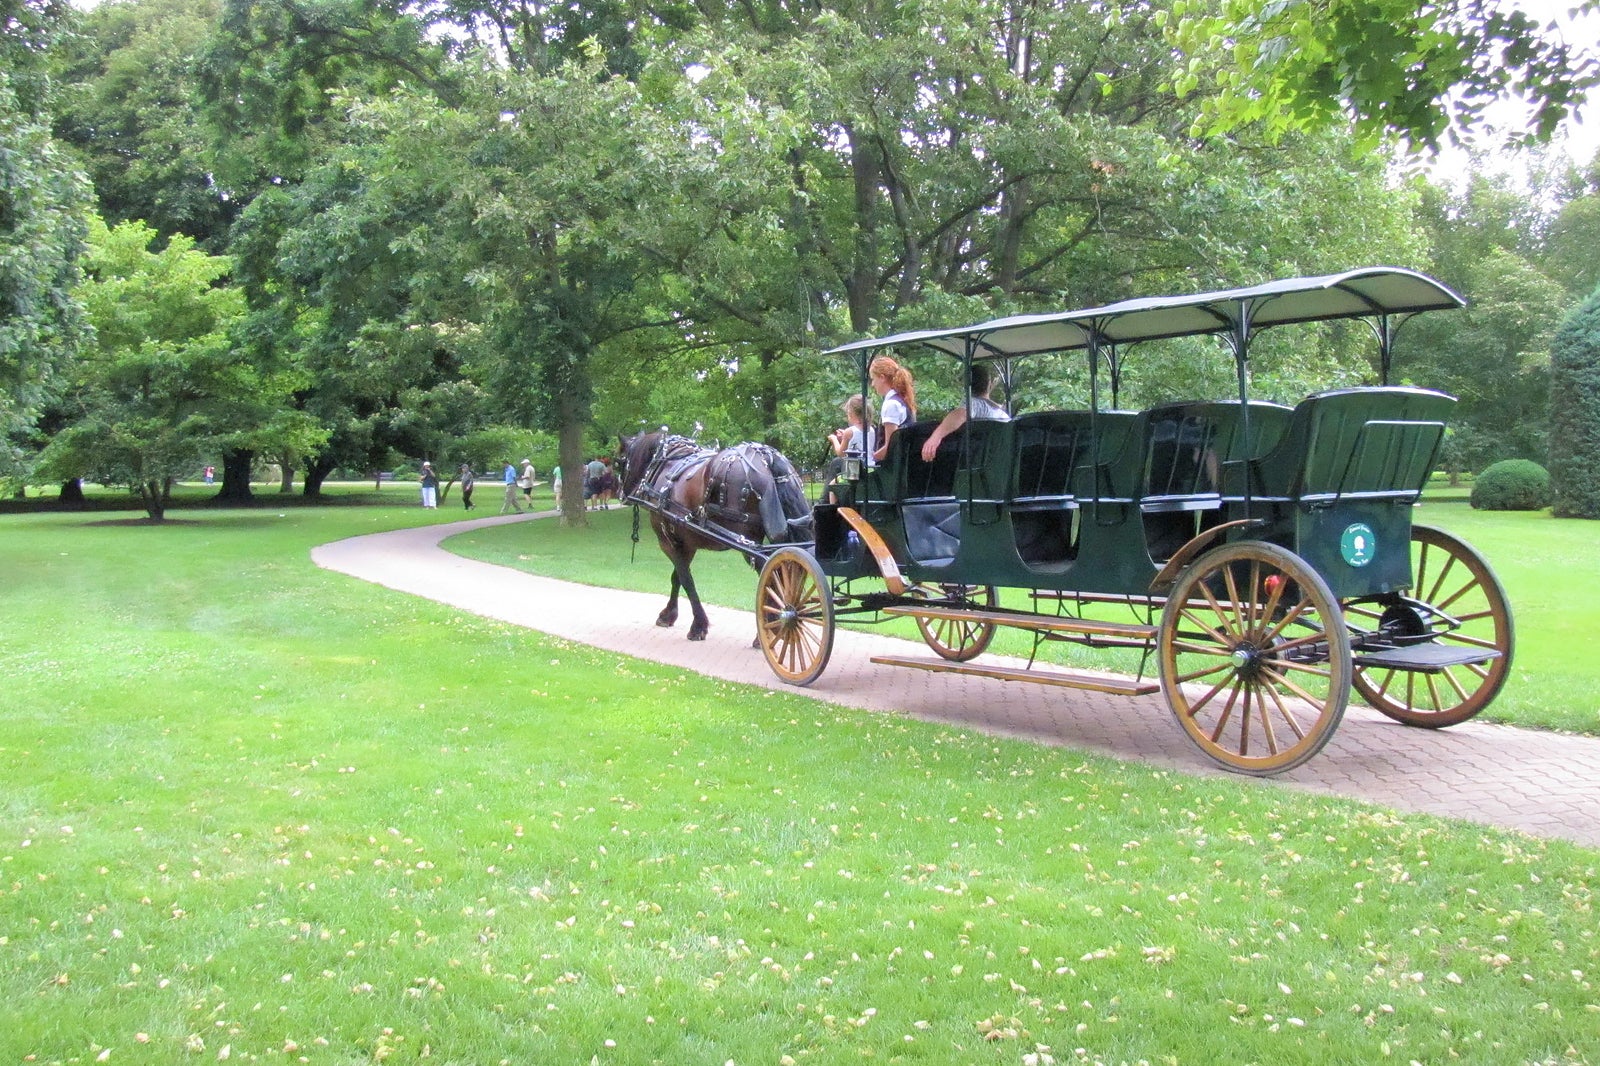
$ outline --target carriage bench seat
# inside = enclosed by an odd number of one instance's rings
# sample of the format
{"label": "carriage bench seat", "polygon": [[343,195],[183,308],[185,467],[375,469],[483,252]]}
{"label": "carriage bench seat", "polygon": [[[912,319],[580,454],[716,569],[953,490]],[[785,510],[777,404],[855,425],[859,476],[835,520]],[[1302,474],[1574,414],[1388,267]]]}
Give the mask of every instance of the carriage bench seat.
{"label": "carriage bench seat", "polygon": [[1424,487],[1445,434],[1445,422],[1456,400],[1445,393],[1413,387],[1387,386],[1338,389],[1309,396],[1296,406],[1280,445],[1250,465],[1253,496],[1264,499],[1293,501],[1308,507],[1328,506],[1342,500],[1385,500],[1406,504],[1415,502]]}
{"label": "carriage bench seat", "polygon": [[1165,404],[1145,411],[1141,509],[1147,513],[1216,509],[1241,494],[1231,490],[1240,478],[1234,472],[1265,453],[1281,440],[1292,418],[1291,409],[1280,404],[1258,401],[1208,401]]}
{"label": "carriage bench seat", "polygon": [[1007,503],[1013,512],[1064,510],[1078,508],[1085,497],[1102,497],[1096,471],[1104,465],[1104,459],[1122,452],[1123,441],[1138,415],[1124,411],[1057,410],[1034,412],[1019,417],[1014,423],[1015,476]]}
{"label": "carriage bench seat", "polygon": [[964,508],[983,512],[991,521],[998,517],[1001,502],[1000,489],[1009,481],[1011,423],[989,420],[971,420],[942,442],[932,462],[922,460],[921,450],[938,423],[921,421],[904,427],[891,438],[890,448],[903,473],[899,497],[908,553],[919,562],[934,566],[948,565],[955,557],[960,546]]}

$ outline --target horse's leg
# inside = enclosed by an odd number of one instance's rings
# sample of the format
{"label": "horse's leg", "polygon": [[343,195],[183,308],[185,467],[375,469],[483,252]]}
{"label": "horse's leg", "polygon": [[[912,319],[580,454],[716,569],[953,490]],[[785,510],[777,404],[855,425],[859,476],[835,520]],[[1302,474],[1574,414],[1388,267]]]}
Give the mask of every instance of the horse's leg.
{"label": "horse's leg", "polygon": [[676,579],[681,585],[688,599],[692,615],[692,621],[687,636],[690,641],[705,641],[709,628],[709,619],[699,599],[690,568],[695,549],[691,547],[684,550],[680,569]]}
{"label": "horse's leg", "polygon": [[669,629],[676,623],[678,616],[678,598],[680,586],[681,557],[683,549],[672,535],[670,530],[658,514],[652,517],[652,525],[657,536],[658,546],[672,565],[669,599],[665,606],[658,615],[656,626]]}
{"label": "horse's leg", "polygon": [[680,583],[676,561],[674,560],[670,586],[670,593],[668,602],[658,615],[656,622],[657,627],[670,628],[676,623],[678,615],[678,599]]}

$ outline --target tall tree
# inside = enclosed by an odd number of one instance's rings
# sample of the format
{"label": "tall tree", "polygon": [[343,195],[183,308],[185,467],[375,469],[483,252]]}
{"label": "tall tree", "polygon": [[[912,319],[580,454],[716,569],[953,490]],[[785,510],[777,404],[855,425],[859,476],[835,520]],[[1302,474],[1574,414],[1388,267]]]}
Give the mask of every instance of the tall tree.
{"label": "tall tree", "polygon": [[163,518],[171,482],[203,466],[259,408],[270,387],[235,351],[226,334],[243,307],[237,291],[217,285],[230,268],[227,260],[197,252],[188,237],[174,237],[161,251],[152,251],[157,234],[141,222],[125,223],[111,230],[96,220],[83,299],[95,329],[95,341],[78,365],[71,398],[72,420],[47,446],[41,464],[61,478],[84,477],[133,487],[152,519]]}
{"label": "tall tree", "polygon": [[[450,107],[408,94],[357,111],[358,121],[380,132],[383,152],[361,159],[366,199],[410,200],[424,190],[444,190],[439,210],[394,243],[423,261],[411,279],[414,311],[421,321],[457,321],[481,329],[478,365],[484,383],[507,412],[558,434],[562,469],[576,470],[583,461],[594,390],[592,363],[596,350],[618,338],[678,321],[662,297],[663,260],[677,251],[662,244],[687,240],[707,229],[706,216],[722,210],[708,148],[646,101],[635,84],[607,74],[598,58],[544,75],[480,68],[469,82],[463,107]],[[584,521],[577,479],[567,479],[569,521]]]}
{"label": "tall tree", "polygon": [[[1182,71],[1161,34],[1161,5],[1109,11],[1094,5],[1041,5],[1001,0],[932,2],[911,7],[852,3],[820,12],[777,5],[708,7],[717,20],[666,57],[701,69],[709,133],[746,173],[767,175],[768,199],[706,235],[682,269],[703,335],[724,337],[741,367],[773,365],[773,355],[832,338],[1024,309],[1091,303],[1136,294],[1340,268],[1371,259],[1415,262],[1420,248],[1410,230],[1409,200],[1387,189],[1382,160],[1335,132],[1290,136],[1270,144],[1252,128],[1209,140],[1189,135],[1197,111],[1170,88]],[[728,124],[747,102],[764,117],[764,137],[748,135],[758,124]],[[773,368],[768,380],[806,389],[806,381]],[[828,415],[836,402],[809,393],[802,402]]]}
{"label": "tall tree", "polygon": [[221,12],[218,0],[118,0],[96,6],[82,15],[76,32],[56,49],[57,76],[62,85],[53,127],[58,140],[73,147],[94,185],[99,214],[110,224],[142,219],[163,235],[185,233],[214,254],[225,250],[228,229],[241,205],[238,198],[216,182],[213,142],[203,119],[197,92],[201,59]]}
{"label": "tall tree", "polygon": [[1554,514],[1559,517],[1600,518],[1600,288],[1575,308],[1560,326],[1552,347],[1551,404],[1552,442],[1550,462],[1551,484],[1554,495]]}
{"label": "tall tree", "polygon": [[1593,250],[1600,245],[1600,152],[1586,166],[1574,174],[1567,190],[1568,195],[1549,224],[1541,263],[1550,276],[1562,284],[1575,300],[1581,300],[1600,286],[1600,262]]}
{"label": "tall tree", "polygon": [[85,338],[83,315],[74,295],[86,229],[88,188],[49,134],[50,81],[43,54],[63,30],[68,9],[64,4],[34,0],[0,0],[0,478],[15,480],[24,477],[38,443],[32,438],[41,414],[59,388],[63,373]]}
{"label": "tall tree", "polygon": [[241,336],[255,364],[280,367],[294,379],[292,407],[324,429],[324,446],[298,452],[304,465],[304,494],[318,496],[323,479],[336,467],[367,471],[385,469],[403,457],[425,458],[432,431],[418,411],[440,409],[427,398],[435,389],[450,388],[462,378],[462,351],[473,335],[415,312],[411,295],[411,276],[428,268],[429,250],[399,243],[415,223],[435,216],[440,198],[423,190],[415,198],[372,189],[364,176],[371,166],[363,160],[380,149],[353,136],[339,158],[313,169],[302,183],[268,190],[248,207],[235,234],[236,276],[251,305]]}
{"label": "tall tree", "polygon": [[1523,458],[1545,462],[1550,336],[1573,299],[1569,291],[1543,269],[1549,224],[1542,191],[1523,184],[1532,177],[1484,174],[1476,175],[1458,190],[1428,186],[1420,200],[1418,216],[1430,237],[1432,268],[1466,296],[1469,306],[1457,313],[1425,316],[1403,328],[1396,350],[1395,372],[1403,380],[1448,391],[1460,399],[1443,461],[1454,471],[1477,471],[1500,459]]}

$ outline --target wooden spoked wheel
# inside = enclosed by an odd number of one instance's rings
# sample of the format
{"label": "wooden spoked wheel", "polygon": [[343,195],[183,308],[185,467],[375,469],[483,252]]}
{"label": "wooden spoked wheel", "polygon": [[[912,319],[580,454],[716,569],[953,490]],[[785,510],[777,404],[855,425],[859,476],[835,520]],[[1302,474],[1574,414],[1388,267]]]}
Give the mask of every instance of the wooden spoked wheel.
{"label": "wooden spoked wheel", "polygon": [[784,681],[799,686],[809,685],[821,675],[830,657],[834,638],[833,599],[828,581],[810,552],[787,546],[776,551],[763,566],[758,579],[756,608],[758,641],[773,672]]}
{"label": "wooden spoked wheel", "polygon": [[1431,728],[1450,726],[1472,718],[1495,698],[1509,674],[1514,643],[1513,622],[1504,589],[1482,556],[1466,543],[1436,528],[1415,526],[1411,538],[1413,585],[1408,595],[1348,604],[1343,608],[1352,625],[1413,637],[1433,633],[1432,644],[1459,649],[1499,652],[1485,662],[1448,666],[1429,673],[1356,665],[1352,684],[1365,701],[1380,712],[1405,724]]}
{"label": "wooden spoked wheel", "polygon": [[1184,571],[1173,588],[1163,612],[1158,638],[1161,680],[1168,704],[1183,731],[1211,758],[1230,770],[1260,777],[1283,772],[1304,763],[1325,745],[1341,720],[1348,701],[1351,673],[1349,638],[1339,606],[1324,580],[1294,553],[1265,542],[1236,542],[1209,551]]}
{"label": "wooden spoked wheel", "polygon": [[[996,623],[962,619],[928,618],[917,616],[916,622],[924,640],[931,649],[947,660],[963,662],[973,659],[987,649],[997,630]],[[996,587],[953,584],[943,584],[935,586],[919,586],[910,591],[925,598],[962,602],[976,609],[992,609],[999,603]]]}

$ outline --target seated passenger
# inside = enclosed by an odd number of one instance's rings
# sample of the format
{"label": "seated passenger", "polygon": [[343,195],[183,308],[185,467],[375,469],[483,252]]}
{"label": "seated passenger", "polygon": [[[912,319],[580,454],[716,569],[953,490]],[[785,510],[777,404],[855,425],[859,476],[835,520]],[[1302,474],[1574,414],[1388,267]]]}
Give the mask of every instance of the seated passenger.
{"label": "seated passenger", "polygon": [[835,456],[840,459],[853,458],[864,460],[864,465],[871,465],[871,454],[873,450],[873,432],[866,422],[866,410],[863,398],[859,393],[849,399],[842,407],[849,424],[845,427],[830,433],[829,440]]}
{"label": "seated passenger", "polygon": [[916,419],[915,387],[911,373],[889,356],[877,356],[869,365],[869,377],[871,386],[882,399],[880,408],[881,436],[874,451],[870,453],[877,462],[886,458],[894,432]]}
{"label": "seated passenger", "polygon": [[855,460],[852,477],[859,477],[861,471],[874,465],[872,456],[874,439],[873,429],[867,421],[867,409],[861,394],[855,394],[841,406],[850,425],[829,433],[828,440],[834,454],[823,467],[822,482],[828,487],[827,502],[836,504],[839,500],[831,488],[846,475],[847,460]]}
{"label": "seated passenger", "polygon": [[989,395],[992,385],[992,376],[988,365],[979,363],[971,366],[969,378],[971,394],[967,403],[952,410],[942,419],[923,445],[921,454],[924,461],[932,462],[942,441],[965,424],[970,419],[977,420],[1010,421],[1010,415],[1003,407],[993,401]]}

